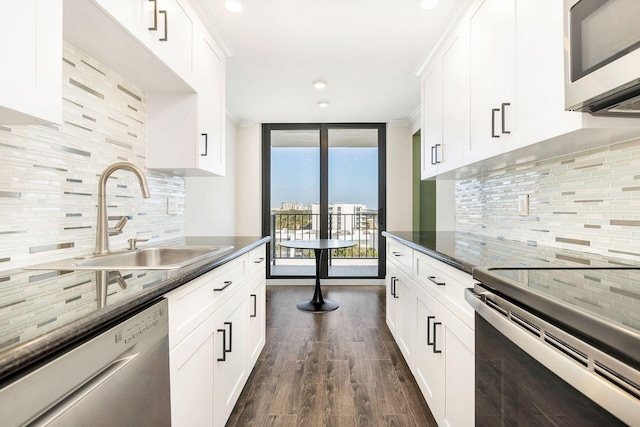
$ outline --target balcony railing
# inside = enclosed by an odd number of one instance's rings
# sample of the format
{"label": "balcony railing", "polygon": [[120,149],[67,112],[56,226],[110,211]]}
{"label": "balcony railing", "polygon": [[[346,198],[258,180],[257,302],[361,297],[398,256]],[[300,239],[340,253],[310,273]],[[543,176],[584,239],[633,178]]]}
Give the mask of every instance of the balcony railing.
{"label": "balcony railing", "polygon": [[[378,213],[357,213],[355,214],[329,214],[329,222],[330,238],[357,242],[355,246],[347,248],[329,251],[329,264],[334,259],[378,259]],[[311,240],[320,238],[320,215],[309,213],[271,213],[271,226],[272,248],[271,259],[275,266],[276,260],[293,259],[314,259],[314,250],[286,248],[280,245],[280,241],[293,240]]]}

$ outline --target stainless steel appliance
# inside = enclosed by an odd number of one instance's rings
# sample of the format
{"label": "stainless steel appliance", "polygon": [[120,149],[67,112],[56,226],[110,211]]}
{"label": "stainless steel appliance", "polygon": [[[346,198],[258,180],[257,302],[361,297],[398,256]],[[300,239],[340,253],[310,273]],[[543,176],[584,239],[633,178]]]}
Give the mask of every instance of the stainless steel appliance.
{"label": "stainless steel appliance", "polygon": [[614,425],[640,425],[640,317],[637,310],[640,297],[640,272],[636,269],[588,269],[518,268],[484,269],[475,268],[472,276],[480,281],[473,289],[466,289],[465,298],[476,310],[475,334],[476,344],[476,425],[537,425],[560,424],[609,426]]}
{"label": "stainless steel appliance", "polygon": [[640,41],[640,3],[636,0],[564,0],[565,46],[565,109],[597,114],[618,115],[640,115]]}
{"label": "stainless steel appliance", "polygon": [[130,316],[105,331],[0,389],[0,413],[2,426],[170,426],[170,414],[168,324],[167,301],[161,300]]}

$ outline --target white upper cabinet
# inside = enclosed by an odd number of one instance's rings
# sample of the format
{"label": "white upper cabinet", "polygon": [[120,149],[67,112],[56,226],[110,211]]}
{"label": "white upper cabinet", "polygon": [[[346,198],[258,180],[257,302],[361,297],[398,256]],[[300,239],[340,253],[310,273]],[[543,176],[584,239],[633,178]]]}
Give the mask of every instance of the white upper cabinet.
{"label": "white upper cabinet", "polygon": [[513,17],[514,2],[502,0],[481,0],[473,6],[470,16],[470,115],[471,135],[470,144],[465,151],[465,163],[473,162],[501,154],[514,134],[513,124],[514,104],[514,21]]}
{"label": "white upper cabinet", "polygon": [[18,1],[0,0],[0,75],[0,124],[32,124],[61,123],[62,103],[62,0],[24,0]]}
{"label": "white upper cabinet", "polygon": [[422,120],[421,141],[421,180],[434,176],[438,174],[438,167],[442,154],[442,75],[441,62],[438,57],[432,67],[426,72],[422,82],[422,112],[423,116]]}
{"label": "white upper cabinet", "polygon": [[197,19],[189,3],[184,0],[93,0],[96,4],[116,21],[130,34],[149,50],[188,84],[193,84],[193,47],[194,33]]}
{"label": "white upper cabinet", "polygon": [[196,33],[196,45],[197,94],[169,93],[156,93],[148,95],[148,122],[147,167],[152,169],[167,170],[184,176],[223,176],[225,172],[225,93],[224,89],[225,69],[225,58],[204,28],[199,28]]}
{"label": "white upper cabinet", "polygon": [[589,149],[640,136],[640,118],[594,116],[590,114],[564,111],[564,68],[563,3],[556,0],[471,0],[453,28],[423,67],[422,78],[422,180],[450,172],[458,178],[501,167],[534,161]]}

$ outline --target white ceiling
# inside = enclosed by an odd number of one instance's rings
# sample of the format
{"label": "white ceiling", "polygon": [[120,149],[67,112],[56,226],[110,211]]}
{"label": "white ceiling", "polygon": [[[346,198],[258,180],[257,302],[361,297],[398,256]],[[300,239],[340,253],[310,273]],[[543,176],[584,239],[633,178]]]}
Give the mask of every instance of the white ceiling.
{"label": "white ceiling", "polygon": [[[432,11],[421,11],[418,0],[244,0],[245,10],[238,14],[229,13],[223,7],[224,0],[199,0],[232,51],[232,55],[227,58],[227,111],[240,122],[282,123],[341,122],[385,122],[410,119],[420,106],[420,86],[416,71],[449,23],[468,0],[440,0],[440,5]],[[313,88],[312,81],[327,80],[328,86],[321,90]],[[329,107],[322,109],[317,106],[318,101],[329,101]]]}

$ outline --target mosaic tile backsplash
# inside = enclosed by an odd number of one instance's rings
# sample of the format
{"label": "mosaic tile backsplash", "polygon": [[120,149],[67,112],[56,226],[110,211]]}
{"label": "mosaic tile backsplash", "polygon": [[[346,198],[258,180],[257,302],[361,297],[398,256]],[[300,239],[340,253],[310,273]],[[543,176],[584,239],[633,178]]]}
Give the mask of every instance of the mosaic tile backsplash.
{"label": "mosaic tile backsplash", "polygon": [[[141,90],[69,44],[65,44],[63,55],[63,124],[59,126],[0,126],[0,271],[50,259],[92,253],[95,243],[98,179],[103,170],[112,163],[126,161],[145,169],[146,137],[146,98]],[[155,242],[184,237],[184,179],[156,171],[145,170],[152,198],[143,200],[137,179],[128,171],[117,171],[107,183],[108,214],[111,227],[120,216],[127,216],[129,220],[121,235],[110,237],[111,248],[124,248],[131,237],[148,238]],[[167,215],[167,199],[169,195],[177,199],[179,215]]]}
{"label": "mosaic tile backsplash", "polygon": [[[640,139],[553,159],[499,170],[456,182],[456,231],[475,233],[506,240],[525,242],[531,245],[551,246],[636,260],[640,260]],[[529,214],[525,216],[518,215],[518,199],[519,195],[529,195]]]}
{"label": "mosaic tile backsplash", "polygon": [[[130,162],[144,169],[146,150],[146,95],[138,88],[84,53],[65,43],[63,54],[63,124],[47,126],[0,126],[0,323],[6,333],[0,337],[0,350],[36,335],[38,329],[57,327],[63,319],[96,309],[96,292],[91,273],[60,274],[55,272],[21,271],[21,267],[41,262],[93,253],[95,243],[98,179],[108,165],[122,161]],[[126,248],[128,238],[150,239],[149,243],[170,243],[184,239],[184,178],[152,170],[145,170],[151,197],[143,200],[137,179],[128,171],[116,171],[107,184],[107,211],[112,227],[122,215],[129,219],[121,235],[110,237],[110,249]],[[129,274],[125,278],[129,289],[154,283],[159,278],[144,274]],[[176,215],[167,215],[167,199],[171,195],[178,207]],[[119,284],[113,283],[107,291],[110,299],[117,298]]]}

